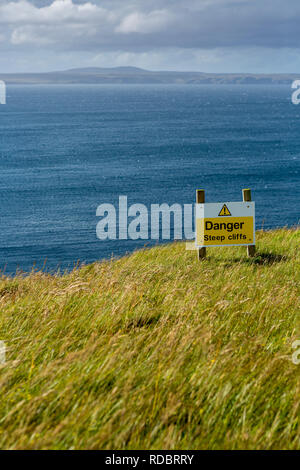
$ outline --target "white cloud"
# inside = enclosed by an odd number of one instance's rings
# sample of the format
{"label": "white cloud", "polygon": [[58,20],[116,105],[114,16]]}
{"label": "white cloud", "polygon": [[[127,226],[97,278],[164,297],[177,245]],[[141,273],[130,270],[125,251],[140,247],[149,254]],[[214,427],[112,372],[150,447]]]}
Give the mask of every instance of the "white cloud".
{"label": "white cloud", "polygon": [[109,20],[110,13],[104,9],[89,2],[82,4],[73,4],[72,0],[54,0],[52,4],[39,8],[32,4],[26,0],[18,0],[20,1],[9,2],[0,6],[0,23],[12,24],[21,23],[31,24],[38,23],[38,24],[61,23],[71,21],[77,21],[84,22],[93,19],[103,17]]}
{"label": "white cloud", "polygon": [[144,34],[156,32],[163,30],[165,27],[171,23],[174,17],[171,13],[166,10],[155,10],[149,13],[145,13],[135,12],[128,15],[121,21],[120,25],[115,28],[115,32],[126,33],[140,33]]}
{"label": "white cloud", "polygon": [[75,4],[70,0],[54,0],[52,4],[39,8],[32,4],[26,0],[21,0],[17,2],[11,2],[0,5],[0,23],[5,24],[10,30],[11,43],[15,46],[30,44],[37,44],[39,47],[52,44],[67,45],[75,41],[76,48],[76,40],[93,36],[96,37],[99,29],[101,28],[108,33],[112,29],[110,25],[115,23],[118,19],[114,12],[105,9],[89,2],[82,4]]}

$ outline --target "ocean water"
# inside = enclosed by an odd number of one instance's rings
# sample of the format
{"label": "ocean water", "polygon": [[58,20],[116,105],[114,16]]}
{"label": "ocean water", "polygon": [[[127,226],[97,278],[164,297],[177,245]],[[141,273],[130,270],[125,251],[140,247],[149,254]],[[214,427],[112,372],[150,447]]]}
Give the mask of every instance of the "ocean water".
{"label": "ocean water", "polygon": [[205,188],[207,202],[241,200],[241,189],[249,187],[256,202],[257,228],[270,228],[295,225],[299,222],[300,192],[300,107],[291,104],[291,89],[287,86],[276,86],[132,85],[75,85],[71,86],[7,86],[7,105],[0,105],[0,221],[0,269],[11,275],[17,270],[30,271],[33,266],[50,270],[72,268],[77,261],[88,263],[104,258],[121,255],[151,242],[127,240],[101,241],[96,238],[96,207],[103,202],[118,205],[118,195],[128,195],[128,204],[142,203],[149,207],[152,203],[189,204],[195,201],[195,188]]}

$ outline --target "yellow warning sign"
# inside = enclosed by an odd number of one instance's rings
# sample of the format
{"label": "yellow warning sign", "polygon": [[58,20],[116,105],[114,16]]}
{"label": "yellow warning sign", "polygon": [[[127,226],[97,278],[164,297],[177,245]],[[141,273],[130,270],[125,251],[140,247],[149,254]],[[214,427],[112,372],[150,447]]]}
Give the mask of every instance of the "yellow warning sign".
{"label": "yellow warning sign", "polygon": [[[254,243],[254,236],[253,217],[231,217],[230,219],[219,217],[213,218],[200,218],[195,221],[197,225],[196,230],[197,236],[196,241],[196,245],[200,246],[219,245],[231,245],[248,244],[250,245]],[[224,210],[224,206],[229,209],[224,205],[220,213]]]}
{"label": "yellow warning sign", "polygon": [[219,216],[230,216],[232,215],[228,208],[226,204],[224,204],[221,210],[218,215]]}

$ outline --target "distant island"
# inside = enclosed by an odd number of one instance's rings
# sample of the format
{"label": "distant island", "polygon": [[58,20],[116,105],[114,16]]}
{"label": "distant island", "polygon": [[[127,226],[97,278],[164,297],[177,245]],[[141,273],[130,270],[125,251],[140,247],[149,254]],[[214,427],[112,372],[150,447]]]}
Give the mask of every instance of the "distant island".
{"label": "distant island", "polygon": [[150,71],[135,67],[96,68],[79,68],[62,71],[49,72],[45,73],[8,73],[0,74],[0,79],[3,80],[8,84],[215,84],[290,84],[295,80],[300,78],[300,74],[259,74],[237,73],[215,73],[193,72],[161,71]]}

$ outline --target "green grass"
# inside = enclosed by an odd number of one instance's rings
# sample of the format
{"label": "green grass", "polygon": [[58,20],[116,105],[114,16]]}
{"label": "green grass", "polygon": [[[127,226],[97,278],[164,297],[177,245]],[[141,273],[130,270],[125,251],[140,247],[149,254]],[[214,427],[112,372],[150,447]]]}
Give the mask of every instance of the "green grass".
{"label": "green grass", "polygon": [[195,252],[185,250],[185,243],[175,243],[137,252],[127,257],[86,266],[67,275],[53,276],[38,272],[27,277],[5,278],[0,279],[0,338],[7,344],[7,363],[0,366],[0,449],[296,449],[300,449],[300,368],[291,361],[293,340],[299,339],[300,230],[282,230],[257,233],[257,257],[248,260],[244,248],[213,248],[208,250],[208,259],[198,262]]}

